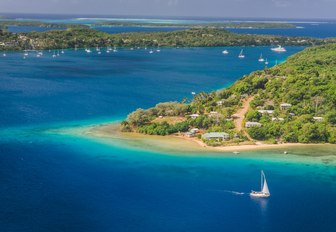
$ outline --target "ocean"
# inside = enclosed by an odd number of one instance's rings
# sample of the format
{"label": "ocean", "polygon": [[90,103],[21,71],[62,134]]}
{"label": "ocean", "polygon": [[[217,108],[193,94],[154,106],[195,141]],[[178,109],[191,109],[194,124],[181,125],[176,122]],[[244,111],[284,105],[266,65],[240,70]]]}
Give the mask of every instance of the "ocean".
{"label": "ocean", "polygon": [[[25,60],[22,53],[7,53],[7,57],[0,57],[0,224],[0,230],[7,232],[25,231],[38,232],[72,232],[193,231],[333,231],[335,227],[336,163],[334,146],[319,146],[314,149],[298,148],[288,148],[289,155],[285,156],[282,150],[248,151],[235,155],[228,153],[185,153],[140,149],[105,143],[99,140],[67,134],[49,133],[54,129],[79,127],[121,120],[134,109],[150,107],[162,101],[177,101],[191,97],[191,92],[210,91],[229,86],[240,77],[253,71],[265,68],[257,60],[261,52],[269,60],[271,66],[285,61],[288,56],[304,49],[303,47],[287,47],[288,52],[280,54],[272,52],[269,47],[243,47],[246,56],[244,60],[237,59],[241,47],[224,48],[164,48],[152,54],[143,49],[136,50],[120,49],[117,53],[87,54],[83,51],[66,50],[60,57],[52,58],[53,52],[45,51],[43,57],[38,58],[32,51]],[[266,174],[271,194],[269,199],[251,199],[247,193],[260,188],[260,170]],[[222,49],[228,49],[230,54],[225,57],[222,53]]]}
{"label": "ocean", "polygon": [[[92,26],[96,23],[103,22],[119,22],[142,23],[151,23],[172,24],[176,25],[181,24],[196,24],[215,23],[248,21],[251,22],[286,22],[294,24],[297,28],[265,29],[227,29],[232,32],[247,34],[263,34],[270,35],[293,36],[298,36],[322,38],[336,37],[336,20],[308,19],[279,19],[243,18],[171,18],[159,17],[153,18],[128,16],[91,16],[70,15],[18,14],[1,14],[13,18],[17,18],[17,20],[30,21],[40,21],[54,23],[65,23],[84,24],[90,26],[94,29],[113,34],[115,33],[134,32],[164,32],[187,29],[182,27],[148,26]],[[44,27],[16,26],[10,26],[8,30],[15,33],[21,32],[40,31],[45,31],[52,30],[52,28]]]}

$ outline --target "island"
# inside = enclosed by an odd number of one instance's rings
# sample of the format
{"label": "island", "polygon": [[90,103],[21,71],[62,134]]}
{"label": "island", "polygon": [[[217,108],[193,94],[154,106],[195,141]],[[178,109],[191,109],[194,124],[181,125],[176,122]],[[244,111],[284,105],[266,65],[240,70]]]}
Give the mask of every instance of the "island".
{"label": "island", "polygon": [[208,47],[231,46],[273,46],[277,45],[290,46],[304,46],[321,45],[336,42],[335,38],[322,39],[316,38],[281,36],[243,34],[233,33],[223,29],[205,28],[194,28],[185,30],[181,30],[169,32],[136,32],[130,33],[110,34],[89,28],[69,28],[65,30],[55,30],[43,32],[17,33],[11,33],[0,29],[0,50],[14,50],[18,51],[23,50],[36,50],[78,48],[82,48],[97,47],[101,48],[114,47],[167,47]]}
{"label": "island", "polygon": [[[191,140],[202,146],[215,146],[220,147],[246,145],[250,149],[257,145],[270,144],[305,144],[336,143],[336,43],[318,46],[310,47],[292,56],[285,62],[274,67],[252,73],[241,78],[230,87],[209,93],[203,92],[194,94],[193,99],[185,99],[181,102],[170,102],[160,103],[150,109],[139,109],[129,114],[126,120],[122,122],[120,127],[121,133],[130,134],[142,134],[160,136],[163,138],[172,136],[186,140]],[[107,131],[111,128],[107,124],[93,128],[91,132],[103,131],[106,135],[116,133],[116,130]]]}
{"label": "island", "polygon": [[9,26],[19,26],[17,27],[24,26],[39,27],[43,27],[52,29],[56,30],[57,29],[78,28],[89,28],[89,26],[82,24],[59,23],[51,23],[39,21],[26,21],[11,19],[5,19],[0,17],[0,29],[5,31],[7,30]]}
{"label": "island", "polygon": [[101,22],[93,24],[92,26],[122,26],[145,27],[171,27],[192,28],[216,28],[227,29],[231,28],[238,29],[274,29],[293,28],[297,28],[294,24],[282,22],[242,22],[236,21],[238,22],[225,22],[203,23],[163,23],[141,22]]}

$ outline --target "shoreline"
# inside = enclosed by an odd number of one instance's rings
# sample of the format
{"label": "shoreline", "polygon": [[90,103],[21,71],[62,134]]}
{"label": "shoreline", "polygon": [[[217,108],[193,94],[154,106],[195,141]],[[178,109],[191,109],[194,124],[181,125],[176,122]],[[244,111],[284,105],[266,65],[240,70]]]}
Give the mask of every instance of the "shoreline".
{"label": "shoreline", "polygon": [[221,146],[215,147],[209,146],[197,138],[189,138],[184,136],[178,135],[159,136],[155,135],[148,135],[131,132],[123,132],[119,131],[120,123],[107,123],[105,124],[94,125],[78,128],[61,129],[61,133],[74,135],[82,137],[98,139],[110,144],[124,147],[148,150],[156,151],[181,152],[191,152],[200,153],[204,152],[209,153],[219,153],[223,152],[227,153],[231,153],[243,151],[272,150],[284,149],[283,152],[291,148],[298,148],[317,147],[323,145],[334,146],[330,144],[311,144],[293,143],[271,144],[266,144],[258,141],[253,144],[233,144],[226,146]]}

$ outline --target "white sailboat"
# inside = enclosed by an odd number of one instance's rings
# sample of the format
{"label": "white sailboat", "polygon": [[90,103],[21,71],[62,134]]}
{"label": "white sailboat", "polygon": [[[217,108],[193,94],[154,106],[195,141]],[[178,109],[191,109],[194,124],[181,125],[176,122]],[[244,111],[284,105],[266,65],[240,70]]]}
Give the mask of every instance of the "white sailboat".
{"label": "white sailboat", "polygon": [[243,49],[242,49],[238,57],[238,58],[242,59],[246,57],[245,56],[243,53]]}
{"label": "white sailboat", "polygon": [[254,191],[252,190],[250,194],[251,197],[261,198],[265,198],[270,197],[270,194],[266,179],[265,175],[263,171],[261,171],[261,190],[260,192],[256,191]]}
{"label": "white sailboat", "polygon": [[259,58],[258,61],[260,62],[264,62],[265,60],[262,55],[262,53],[261,53]]}
{"label": "white sailboat", "polygon": [[265,65],[268,65],[269,63],[267,59],[266,58]]}
{"label": "white sailboat", "polygon": [[225,55],[229,54],[229,51],[228,50],[224,50],[221,52]]}

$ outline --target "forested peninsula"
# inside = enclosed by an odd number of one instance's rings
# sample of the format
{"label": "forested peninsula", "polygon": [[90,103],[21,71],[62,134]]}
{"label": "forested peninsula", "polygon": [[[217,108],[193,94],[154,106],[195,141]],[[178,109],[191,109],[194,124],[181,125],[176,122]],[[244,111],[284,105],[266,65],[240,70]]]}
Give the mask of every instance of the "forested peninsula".
{"label": "forested peninsula", "polygon": [[265,143],[336,143],[336,44],[311,47],[288,58],[286,62],[271,68],[254,72],[242,78],[229,87],[210,93],[201,92],[196,94],[191,101],[160,103],[154,107],[146,110],[139,109],[131,113],[126,120],[122,122],[122,131],[129,132],[135,132],[153,135],[163,135],[176,134],[194,137],[212,146],[261,141]]}
{"label": "forested peninsula", "polygon": [[336,42],[336,39],[331,38],[327,39],[300,37],[262,35],[240,34],[230,32],[222,29],[198,28],[168,32],[138,32],[130,33],[110,34],[88,28],[69,28],[65,30],[55,30],[43,32],[17,33],[13,33],[0,30],[0,50],[34,50],[57,49],[96,47],[107,47],[111,46],[124,47],[205,47],[232,46],[269,46],[273,45],[294,46],[306,46],[319,45]]}

